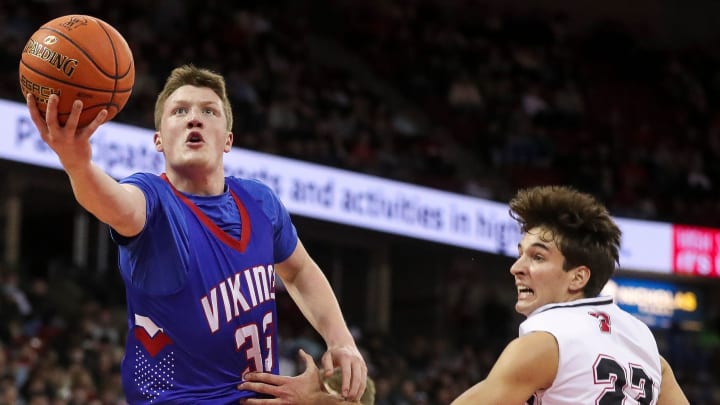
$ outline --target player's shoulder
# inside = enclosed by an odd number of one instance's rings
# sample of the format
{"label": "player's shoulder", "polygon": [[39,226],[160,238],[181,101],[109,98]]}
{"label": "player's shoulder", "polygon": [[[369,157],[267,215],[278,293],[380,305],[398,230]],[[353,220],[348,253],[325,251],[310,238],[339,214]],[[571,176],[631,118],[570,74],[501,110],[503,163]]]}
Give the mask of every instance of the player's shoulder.
{"label": "player's shoulder", "polygon": [[275,193],[271,187],[259,180],[250,178],[244,178],[234,177],[226,177],[226,182],[232,186],[240,188],[256,198],[264,199],[270,197],[274,197]]}
{"label": "player's shoulder", "polygon": [[123,181],[129,179],[136,179],[161,180],[161,177],[156,174],[147,172],[135,172],[122,179]]}
{"label": "player's shoulder", "polygon": [[[574,309],[558,307],[553,309],[533,314],[521,323],[521,331],[527,332],[538,331],[538,330],[553,331],[555,326],[559,326],[561,330],[567,329],[563,326],[569,324],[578,325],[584,317],[582,313]],[[577,328],[568,328],[572,330],[577,330]]]}
{"label": "player's shoulder", "polygon": [[249,190],[270,190],[270,187],[268,185],[257,179],[251,178],[244,178],[232,176],[226,177],[226,182],[231,183]]}
{"label": "player's shoulder", "polygon": [[156,174],[145,172],[136,172],[120,180],[120,183],[126,184],[130,184],[135,185],[142,188],[151,187],[155,186],[164,182],[162,178]]}
{"label": "player's shoulder", "polygon": [[[555,335],[561,334],[569,337],[575,335],[581,334],[584,329],[583,325],[596,324],[598,317],[608,316],[608,313],[615,313],[616,307],[611,300],[589,299],[583,299],[570,302],[550,304],[540,308],[521,323],[520,328],[521,333],[527,333],[540,330],[547,331]],[[567,325],[575,325],[575,328],[567,328]]]}

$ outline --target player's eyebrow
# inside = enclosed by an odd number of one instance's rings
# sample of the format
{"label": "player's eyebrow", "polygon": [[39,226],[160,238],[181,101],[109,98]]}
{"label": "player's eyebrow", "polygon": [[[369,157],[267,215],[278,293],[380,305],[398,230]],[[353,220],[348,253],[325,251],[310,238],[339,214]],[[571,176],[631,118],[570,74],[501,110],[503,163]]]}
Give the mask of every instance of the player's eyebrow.
{"label": "player's eyebrow", "polygon": [[211,100],[199,101],[195,101],[187,99],[176,99],[171,101],[171,104],[175,105],[184,104],[199,104],[203,106],[207,106],[209,105],[217,107],[219,107],[219,103],[217,101]]}
{"label": "player's eyebrow", "polygon": [[[527,249],[534,247],[539,248],[549,253],[550,249],[546,244],[539,242],[535,242],[524,248]],[[523,251],[523,247],[521,243],[518,243],[518,252],[522,252]]]}

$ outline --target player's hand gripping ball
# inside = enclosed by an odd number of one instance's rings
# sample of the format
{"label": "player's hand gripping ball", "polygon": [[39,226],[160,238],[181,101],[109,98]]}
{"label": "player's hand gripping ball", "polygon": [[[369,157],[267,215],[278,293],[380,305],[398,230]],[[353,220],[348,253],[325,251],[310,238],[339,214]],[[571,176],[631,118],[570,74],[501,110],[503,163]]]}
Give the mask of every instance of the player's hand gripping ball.
{"label": "player's hand gripping ball", "polygon": [[135,72],[132,52],[123,36],[113,27],[100,19],[86,15],[67,15],[52,20],[41,26],[28,40],[23,50],[19,66],[19,78],[21,90],[24,96],[29,93],[33,94],[40,110],[44,115],[49,95],[54,94],[60,95],[60,102],[58,106],[58,121],[64,125],[71,111],[74,100],[79,99],[84,103],[78,126],[83,127],[90,123],[102,109],[108,109],[107,122],[115,117],[125,106],[130,96],[134,82]]}

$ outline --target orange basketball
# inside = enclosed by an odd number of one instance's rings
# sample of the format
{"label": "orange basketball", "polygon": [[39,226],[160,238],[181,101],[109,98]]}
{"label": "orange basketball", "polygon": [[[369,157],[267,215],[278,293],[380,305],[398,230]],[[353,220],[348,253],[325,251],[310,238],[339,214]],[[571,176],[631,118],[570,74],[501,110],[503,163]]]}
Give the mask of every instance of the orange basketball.
{"label": "orange basketball", "polygon": [[83,109],[78,126],[84,126],[91,122],[102,109],[108,109],[107,121],[114,118],[124,107],[131,93],[134,82],[135,72],[132,53],[125,39],[114,27],[95,17],[84,15],[68,15],[51,20],[42,26],[30,37],[23,50],[19,67],[19,77],[22,94],[32,93],[38,103],[40,110],[44,115],[48,97],[53,93],[59,95],[58,120],[64,125],[70,113],[74,100],[79,99],[83,101]]}

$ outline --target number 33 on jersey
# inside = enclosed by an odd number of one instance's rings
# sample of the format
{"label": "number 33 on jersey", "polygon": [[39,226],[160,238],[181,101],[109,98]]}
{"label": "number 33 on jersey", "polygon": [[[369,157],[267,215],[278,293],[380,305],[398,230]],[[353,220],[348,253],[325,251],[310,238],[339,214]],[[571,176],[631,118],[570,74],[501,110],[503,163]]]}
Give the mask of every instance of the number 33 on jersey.
{"label": "number 33 on jersey", "polygon": [[566,405],[587,404],[610,405],[651,405],[656,404],[661,380],[660,357],[654,337],[649,329],[644,323],[615,305],[610,297],[597,297],[547,305],[539,308],[520,325],[520,336],[537,331],[549,332],[556,339],[560,355],[556,378],[552,385],[545,390],[537,391],[526,403],[533,405]]}

